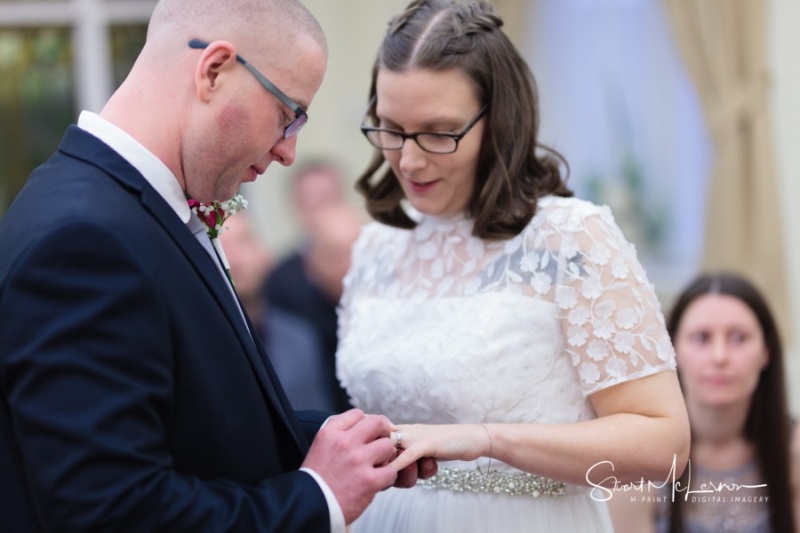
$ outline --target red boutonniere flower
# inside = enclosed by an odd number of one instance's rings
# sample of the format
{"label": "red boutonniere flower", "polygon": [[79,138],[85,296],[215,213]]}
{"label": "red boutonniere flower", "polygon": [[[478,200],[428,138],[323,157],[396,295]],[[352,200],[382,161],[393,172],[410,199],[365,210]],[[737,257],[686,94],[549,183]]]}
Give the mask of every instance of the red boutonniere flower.
{"label": "red boutonniere flower", "polygon": [[231,216],[247,207],[247,202],[241,194],[238,194],[231,199],[221,202],[216,201],[208,203],[200,202],[194,199],[189,199],[188,204],[192,212],[204,223],[207,233],[212,240],[217,238],[221,229],[226,219]]}
{"label": "red boutonniere flower", "polygon": [[222,247],[218,238],[220,232],[226,219],[231,216],[247,207],[247,202],[241,194],[238,194],[229,200],[221,202],[216,201],[208,203],[200,202],[194,199],[188,199],[188,204],[191,210],[203,223],[220,260],[227,276],[231,284],[235,287],[230,271],[230,267]]}

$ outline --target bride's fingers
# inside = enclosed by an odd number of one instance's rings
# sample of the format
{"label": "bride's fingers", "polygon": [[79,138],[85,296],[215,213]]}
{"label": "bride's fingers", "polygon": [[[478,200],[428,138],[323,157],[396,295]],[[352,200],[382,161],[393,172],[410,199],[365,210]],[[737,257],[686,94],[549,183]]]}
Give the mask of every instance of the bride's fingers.
{"label": "bride's fingers", "polygon": [[390,463],[398,472],[401,471],[410,465],[416,462],[420,458],[410,450],[404,450]]}

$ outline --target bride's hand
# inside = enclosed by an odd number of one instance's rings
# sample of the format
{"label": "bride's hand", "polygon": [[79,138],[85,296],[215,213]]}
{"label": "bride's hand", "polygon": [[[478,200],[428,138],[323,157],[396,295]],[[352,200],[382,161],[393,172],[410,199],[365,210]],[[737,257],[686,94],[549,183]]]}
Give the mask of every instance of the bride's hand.
{"label": "bride's hand", "polygon": [[443,460],[454,460],[471,461],[483,456],[489,456],[491,452],[491,439],[488,426],[478,424],[429,425],[414,424],[416,425],[402,425],[397,428],[402,435],[402,439],[398,445],[400,452],[391,464],[399,471],[420,459],[428,457]]}

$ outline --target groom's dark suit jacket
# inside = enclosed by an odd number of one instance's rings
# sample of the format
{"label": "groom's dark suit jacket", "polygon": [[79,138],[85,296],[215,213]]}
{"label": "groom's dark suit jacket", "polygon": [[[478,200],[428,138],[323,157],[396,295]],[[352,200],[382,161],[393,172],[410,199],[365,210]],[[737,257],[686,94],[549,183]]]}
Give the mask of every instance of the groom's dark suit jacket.
{"label": "groom's dark suit jacket", "polygon": [[171,208],[130,164],[94,137],[72,125],[54,156],[35,171],[0,223],[0,531],[270,531],[330,531],[328,510],[322,491],[309,474],[298,470],[320,420],[309,420],[305,432],[292,410],[258,341],[254,343],[226,284],[209,255]]}

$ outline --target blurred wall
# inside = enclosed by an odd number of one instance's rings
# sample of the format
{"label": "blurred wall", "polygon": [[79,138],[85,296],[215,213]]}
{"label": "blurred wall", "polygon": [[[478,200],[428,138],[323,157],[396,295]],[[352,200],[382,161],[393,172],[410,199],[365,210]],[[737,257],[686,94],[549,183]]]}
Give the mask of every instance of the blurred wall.
{"label": "blurred wall", "polygon": [[797,232],[800,227],[800,149],[800,137],[797,132],[800,127],[800,59],[796,53],[800,48],[800,34],[797,30],[800,19],[800,3],[795,0],[772,0],[770,18],[769,45],[773,102],[772,106],[776,151],[776,165],[782,193],[787,265],[789,284],[787,291],[790,295],[790,307],[791,317],[786,321],[792,331],[792,345],[788,346],[787,355],[790,373],[789,393],[793,413],[800,416],[800,326],[800,239]]}
{"label": "blurred wall", "polygon": [[[348,192],[354,203],[363,208],[363,202],[351,187],[371,157],[372,148],[362,136],[359,126],[366,109],[371,70],[380,41],[385,33],[389,19],[405,7],[407,0],[352,0],[333,2],[329,0],[303,0],[305,4],[319,20],[325,31],[329,47],[329,63],[324,81],[309,110],[309,122],[298,137],[297,164],[308,158],[329,157],[338,162],[345,172],[348,182]],[[291,167],[285,168],[276,163],[253,184],[246,184],[244,191],[248,198],[251,214],[256,217],[265,239],[276,254],[284,253],[294,242],[297,236],[297,229],[288,200]]]}

